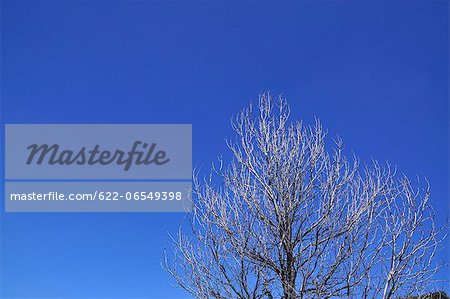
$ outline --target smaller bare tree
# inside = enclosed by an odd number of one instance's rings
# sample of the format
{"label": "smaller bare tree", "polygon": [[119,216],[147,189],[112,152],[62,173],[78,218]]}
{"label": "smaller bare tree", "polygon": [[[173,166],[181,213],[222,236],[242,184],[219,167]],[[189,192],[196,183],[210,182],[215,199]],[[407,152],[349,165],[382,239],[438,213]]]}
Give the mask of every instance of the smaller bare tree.
{"label": "smaller bare tree", "polygon": [[407,177],[397,175],[388,164],[384,165],[374,162],[369,166],[361,167],[356,156],[350,161],[344,157],[342,142],[338,138],[333,149],[325,145],[325,132],[318,120],[313,127],[305,127],[300,122],[288,123],[289,107],[281,97],[276,105],[269,94],[262,94],[256,114],[249,106],[233,120],[233,128],[237,135],[236,142],[227,142],[234,159],[225,167],[222,162],[205,180],[194,179],[193,213],[189,215],[190,231],[180,227],[178,236],[173,239],[174,253],[165,257],[164,266],[180,286],[196,298],[241,299],[274,298],[292,299],[303,298],[380,298],[387,299],[421,293],[433,283],[435,275],[442,265],[435,260],[436,253],[444,237],[443,228],[435,225],[434,212],[430,204],[430,188],[426,181],[424,186],[415,187]]}

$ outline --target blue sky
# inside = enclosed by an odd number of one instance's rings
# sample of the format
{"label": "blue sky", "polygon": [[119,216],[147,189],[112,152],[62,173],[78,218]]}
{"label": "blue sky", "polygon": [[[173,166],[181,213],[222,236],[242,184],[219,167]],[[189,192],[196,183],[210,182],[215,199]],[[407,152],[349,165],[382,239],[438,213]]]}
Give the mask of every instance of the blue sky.
{"label": "blue sky", "polygon": [[[338,134],[343,138],[347,150],[355,152],[364,162],[374,158],[382,161],[389,160],[407,175],[427,177],[432,185],[432,201],[441,224],[449,208],[448,111],[449,76],[448,1],[326,1],[285,2],[77,1],[1,1],[1,122],[7,123],[193,123],[193,163],[204,170],[221,154],[226,153],[224,138],[232,136],[229,119],[263,91],[286,95],[293,111],[293,119],[304,119],[307,124],[319,116],[331,136]],[[5,213],[1,211],[1,298],[186,298],[185,293],[170,285],[171,279],[160,267],[160,259],[167,240],[167,232],[175,232],[183,217],[181,213]]]}

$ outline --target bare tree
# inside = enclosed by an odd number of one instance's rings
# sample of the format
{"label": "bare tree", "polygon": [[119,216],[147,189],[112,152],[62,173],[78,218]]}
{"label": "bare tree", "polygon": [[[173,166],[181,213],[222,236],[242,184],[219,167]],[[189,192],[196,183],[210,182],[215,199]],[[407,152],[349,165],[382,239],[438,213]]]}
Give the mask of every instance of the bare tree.
{"label": "bare tree", "polygon": [[318,120],[313,127],[303,126],[301,122],[287,123],[290,111],[283,97],[274,102],[268,93],[260,96],[258,108],[255,112],[250,105],[233,120],[232,125],[237,137],[234,142],[227,142],[234,158],[226,165],[222,160],[219,167],[214,167],[210,176],[202,180],[194,178],[193,211],[189,216],[190,224],[188,231],[181,226],[178,236],[173,237],[174,252],[165,256],[164,267],[175,279],[178,284],[196,298],[249,298],[281,298],[285,299],[308,298],[396,298],[422,291],[431,284],[441,264],[435,262],[435,255],[444,237],[442,229],[435,226],[433,210],[429,204],[430,190],[427,181],[423,186],[415,187],[407,177],[398,175],[388,164],[382,165],[373,161],[370,166],[360,167],[357,157],[347,160],[343,154],[343,146],[340,139],[336,140],[332,148],[325,144],[325,132]]}

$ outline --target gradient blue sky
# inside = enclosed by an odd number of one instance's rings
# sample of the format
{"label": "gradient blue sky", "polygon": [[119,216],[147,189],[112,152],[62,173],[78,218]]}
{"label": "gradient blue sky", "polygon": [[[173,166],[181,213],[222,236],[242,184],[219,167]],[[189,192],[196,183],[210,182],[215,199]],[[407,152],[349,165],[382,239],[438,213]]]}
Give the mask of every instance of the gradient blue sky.
{"label": "gradient blue sky", "polygon": [[[364,162],[372,158],[391,161],[405,174],[426,176],[432,184],[432,200],[441,222],[448,213],[449,201],[448,143],[449,47],[449,1],[379,1],[261,2],[55,1],[1,1],[1,122],[6,123],[193,123],[193,160],[195,166],[206,169],[217,156],[226,152],[224,138],[231,135],[230,118],[265,90],[286,96],[293,110],[293,118],[302,118],[309,124],[318,115],[331,136],[340,134],[348,151],[354,151]],[[1,210],[1,298],[187,298],[186,294],[168,283],[172,280],[159,266],[168,231],[174,233],[183,216],[179,213],[6,213]]]}

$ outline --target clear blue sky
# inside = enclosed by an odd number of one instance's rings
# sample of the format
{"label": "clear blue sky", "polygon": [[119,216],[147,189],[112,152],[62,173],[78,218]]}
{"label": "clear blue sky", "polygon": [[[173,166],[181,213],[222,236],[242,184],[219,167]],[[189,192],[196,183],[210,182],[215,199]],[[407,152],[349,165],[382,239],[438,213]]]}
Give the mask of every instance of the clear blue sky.
{"label": "clear blue sky", "polygon": [[[354,151],[365,162],[371,158],[390,161],[408,175],[426,176],[432,184],[432,200],[441,222],[447,214],[449,205],[448,114],[449,73],[448,1],[390,1],[248,2],[66,1],[2,1],[1,22],[1,84],[1,123],[193,123],[193,164],[206,169],[217,156],[226,152],[224,138],[231,135],[230,118],[264,90],[285,94],[293,110],[293,118],[302,118],[308,123],[317,115],[331,135],[340,134],[348,151]],[[171,279],[159,266],[168,231],[174,234],[183,214],[121,213],[4,213],[1,209],[1,298],[187,298],[184,292],[171,286]]]}

